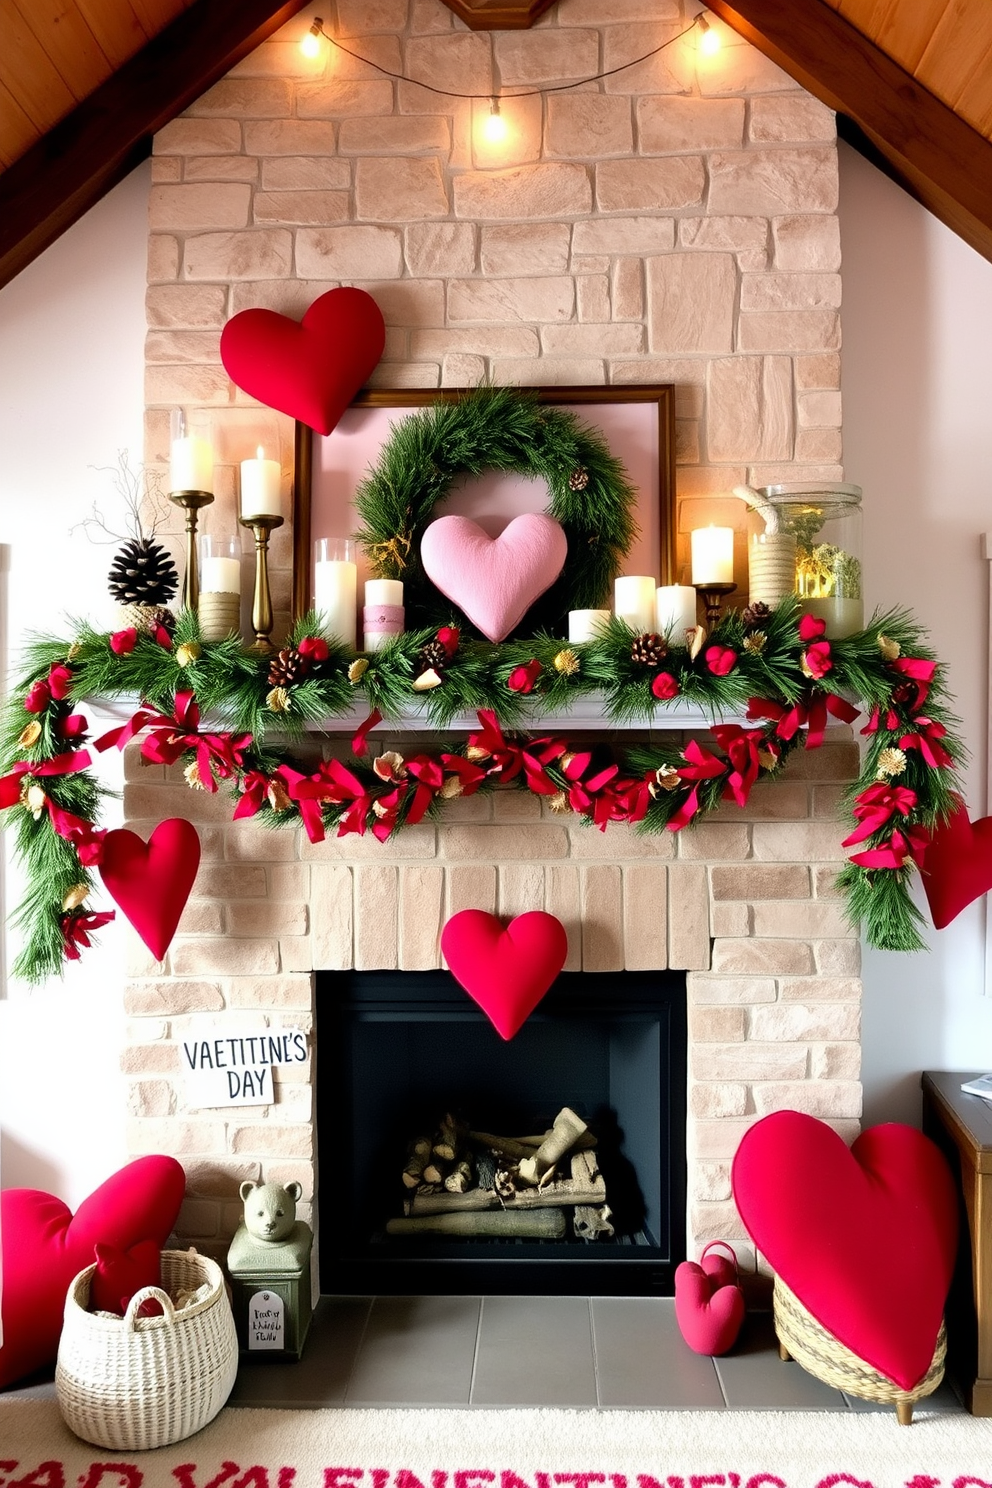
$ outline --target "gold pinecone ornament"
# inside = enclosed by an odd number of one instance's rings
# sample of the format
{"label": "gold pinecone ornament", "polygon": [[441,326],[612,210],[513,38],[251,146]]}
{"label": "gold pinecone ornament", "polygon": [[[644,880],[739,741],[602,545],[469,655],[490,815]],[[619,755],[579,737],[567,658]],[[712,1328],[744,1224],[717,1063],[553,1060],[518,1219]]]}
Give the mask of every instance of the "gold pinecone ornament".
{"label": "gold pinecone ornament", "polygon": [[635,638],[631,647],[631,658],[633,662],[651,667],[659,667],[667,656],[668,649],[666,639],[657,633],[644,633]]}

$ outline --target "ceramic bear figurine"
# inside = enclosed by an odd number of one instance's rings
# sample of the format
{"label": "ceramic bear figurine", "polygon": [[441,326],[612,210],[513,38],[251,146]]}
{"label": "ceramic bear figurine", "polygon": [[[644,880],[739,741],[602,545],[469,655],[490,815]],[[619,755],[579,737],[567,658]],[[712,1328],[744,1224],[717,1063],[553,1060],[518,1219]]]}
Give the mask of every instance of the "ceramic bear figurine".
{"label": "ceramic bear figurine", "polygon": [[244,1217],[233,1238],[228,1253],[228,1267],[232,1274],[241,1271],[297,1271],[308,1256],[313,1241],[310,1226],[296,1218],[296,1205],[303,1193],[299,1182],[291,1182],[285,1186],[274,1183],[258,1184],[247,1180],[240,1185],[240,1195],[244,1205]]}
{"label": "ceramic bear figurine", "polygon": [[244,1205],[244,1224],[249,1233],[257,1240],[269,1243],[278,1243],[287,1239],[293,1230],[296,1220],[296,1205],[302,1195],[302,1186],[297,1182],[291,1182],[284,1187],[275,1183],[258,1184],[247,1180],[240,1185],[240,1196]]}

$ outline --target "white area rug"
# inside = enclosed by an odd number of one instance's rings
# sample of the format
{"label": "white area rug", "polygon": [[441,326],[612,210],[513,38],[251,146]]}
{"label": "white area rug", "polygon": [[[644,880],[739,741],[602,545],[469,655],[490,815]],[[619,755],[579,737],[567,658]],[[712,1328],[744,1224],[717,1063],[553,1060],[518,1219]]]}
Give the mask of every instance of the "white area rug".
{"label": "white area rug", "polygon": [[298,1411],[226,1409],[204,1431],[178,1444],[148,1452],[117,1452],[84,1444],[65,1428],[55,1402],[0,1399],[0,1488],[841,1488],[992,1488],[992,1421],[920,1410],[911,1427],[899,1427],[894,1413],[789,1413],[466,1410],[338,1410]]}

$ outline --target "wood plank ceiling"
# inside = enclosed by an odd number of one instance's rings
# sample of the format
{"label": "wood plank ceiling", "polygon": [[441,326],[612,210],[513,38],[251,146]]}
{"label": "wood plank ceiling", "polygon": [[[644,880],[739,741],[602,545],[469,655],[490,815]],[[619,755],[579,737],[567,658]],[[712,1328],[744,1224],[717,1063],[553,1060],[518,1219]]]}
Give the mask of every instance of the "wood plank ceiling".
{"label": "wood plank ceiling", "polygon": [[[0,285],[7,282],[149,151],[151,135],[302,7],[307,0],[0,0]],[[992,10],[991,0],[711,0],[711,9],[839,113],[841,132],[874,155],[889,172],[984,255],[992,260]],[[439,0],[474,30],[529,26],[555,0]]]}

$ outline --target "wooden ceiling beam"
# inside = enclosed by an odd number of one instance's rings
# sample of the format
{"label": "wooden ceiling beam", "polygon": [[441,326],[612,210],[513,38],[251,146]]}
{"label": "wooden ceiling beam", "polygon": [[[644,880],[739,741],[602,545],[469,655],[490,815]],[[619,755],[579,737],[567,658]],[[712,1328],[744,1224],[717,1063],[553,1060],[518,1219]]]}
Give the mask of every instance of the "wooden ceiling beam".
{"label": "wooden ceiling beam", "polygon": [[136,54],[0,176],[0,286],[5,285],[149,153],[152,136],[302,8],[306,0],[198,0]]}
{"label": "wooden ceiling beam", "polygon": [[708,0],[710,10],[824,103],[853,122],[884,159],[893,178],[984,257],[992,261],[992,144],[926,89],[823,0],[726,0]]}
{"label": "wooden ceiling beam", "polygon": [[540,15],[553,4],[556,0],[443,0],[444,4],[472,30],[529,29]]}

